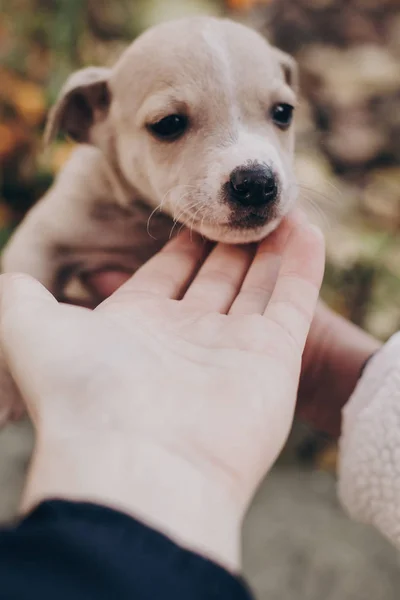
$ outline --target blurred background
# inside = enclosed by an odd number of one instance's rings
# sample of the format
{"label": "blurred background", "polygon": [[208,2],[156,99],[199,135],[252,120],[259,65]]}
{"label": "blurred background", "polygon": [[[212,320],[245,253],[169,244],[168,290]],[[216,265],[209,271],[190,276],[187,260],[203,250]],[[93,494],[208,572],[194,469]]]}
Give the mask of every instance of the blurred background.
{"label": "blurred background", "polygon": [[[195,13],[228,15],[254,26],[280,47],[294,55],[300,63],[302,96],[297,116],[298,141],[297,166],[302,198],[315,219],[325,228],[328,246],[328,266],[322,295],[334,309],[385,341],[400,326],[400,99],[400,0],[0,0],[0,248],[14,227],[50,184],[73,147],[61,138],[45,154],[42,150],[41,137],[47,111],[69,73],[85,64],[112,64],[122,51],[144,28],[166,19]],[[261,600],[274,599],[326,600],[398,599],[400,587],[399,559],[392,549],[367,529],[350,523],[337,505],[334,488],[336,448],[298,425],[276,471],[261,490],[249,517],[246,530],[245,561],[247,573]],[[13,515],[31,442],[28,424],[21,424],[0,433],[0,520]]]}

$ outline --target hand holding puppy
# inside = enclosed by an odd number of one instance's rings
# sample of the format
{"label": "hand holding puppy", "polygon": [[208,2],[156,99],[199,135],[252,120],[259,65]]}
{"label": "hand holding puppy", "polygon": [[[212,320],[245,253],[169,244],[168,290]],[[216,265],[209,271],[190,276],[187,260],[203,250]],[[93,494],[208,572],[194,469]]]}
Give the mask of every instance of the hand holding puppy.
{"label": "hand holding puppy", "polygon": [[240,524],[255,489],[281,450],[291,425],[304,345],[315,307],[324,267],[323,237],[306,223],[289,219],[256,249],[218,245],[208,255],[203,241],[186,232],[176,238],[94,311],[60,304],[41,285],[23,276],[2,276],[1,316],[1,341],[13,375],[23,395],[37,431],[36,448],[24,500],[25,510],[49,496],[95,501],[125,510],[164,532],[190,548],[197,550],[235,570],[240,564]]}

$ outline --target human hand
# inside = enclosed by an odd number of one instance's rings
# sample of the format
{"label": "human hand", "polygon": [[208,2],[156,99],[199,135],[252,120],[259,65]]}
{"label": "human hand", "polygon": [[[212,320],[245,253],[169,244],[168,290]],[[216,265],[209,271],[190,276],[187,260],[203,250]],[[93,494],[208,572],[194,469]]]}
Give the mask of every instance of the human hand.
{"label": "human hand", "polygon": [[[323,302],[319,300],[304,352],[296,411],[299,417],[319,431],[335,438],[339,436],[341,430],[342,410],[352,394],[359,379],[362,368],[368,358],[381,347],[381,343],[365,332],[328,308]],[[126,273],[103,271],[91,275],[90,279],[91,285],[100,297],[107,298],[130,277]]]}
{"label": "human hand", "polygon": [[[359,379],[362,368],[366,362],[382,345],[379,341],[328,308],[323,302],[319,300],[304,352],[296,411],[298,416],[317,430],[337,439],[341,430],[342,410],[352,394]],[[90,284],[98,296],[106,298],[128,279],[127,273],[112,271],[96,272],[90,276]]]}
{"label": "human hand", "polygon": [[180,542],[235,569],[239,565],[240,523],[255,489],[280,452],[291,426],[304,346],[316,303],[324,267],[323,237],[302,220],[288,220],[259,247],[254,257],[251,248],[217,245],[205,259],[206,247],[202,240],[186,232],[176,238],[94,311],[74,306],[60,305],[40,284],[24,276],[2,276],[0,336],[10,369],[25,399],[37,433],[36,449],[24,500],[25,509],[48,497],[60,497],[95,501],[125,510],[168,534]]}
{"label": "human hand", "polygon": [[368,359],[381,347],[381,343],[365,332],[342,317],[336,314],[320,301],[317,307],[303,356],[302,372],[299,389],[297,410],[298,416],[322,432],[336,438],[341,433],[342,410],[350,398],[360,377],[363,367]]}

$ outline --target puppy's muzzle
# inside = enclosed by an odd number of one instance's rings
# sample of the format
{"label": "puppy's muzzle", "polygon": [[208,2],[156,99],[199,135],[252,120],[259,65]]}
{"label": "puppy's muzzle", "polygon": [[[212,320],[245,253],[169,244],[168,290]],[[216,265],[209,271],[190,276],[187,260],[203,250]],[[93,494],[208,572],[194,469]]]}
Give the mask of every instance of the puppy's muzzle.
{"label": "puppy's muzzle", "polygon": [[260,209],[264,208],[273,203],[277,200],[279,189],[277,178],[270,167],[261,165],[250,167],[240,167],[236,169],[231,173],[229,182],[227,186],[227,191],[228,199],[232,204],[250,208]]}

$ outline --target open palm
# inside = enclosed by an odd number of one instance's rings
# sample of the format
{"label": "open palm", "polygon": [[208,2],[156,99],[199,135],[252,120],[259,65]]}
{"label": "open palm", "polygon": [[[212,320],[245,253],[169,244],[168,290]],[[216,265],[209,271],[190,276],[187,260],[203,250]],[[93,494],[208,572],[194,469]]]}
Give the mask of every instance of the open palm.
{"label": "open palm", "polygon": [[23,276],[3,276],[1,320],[1,338],[9,365],[34,421],[47,423],[56,436],[79,424],[83,433],[89,429],[107,434],[110,430],[124,436],[135,435],[146,442],[160,446],[196,466],[199,470],[223,477],[242,505],[246,504],[259,480],[274,461],[288,434],[294,410],[303,349],[315,307],[323,272],[324,257],[322,236],[301,219],[291,218],[257,248],[218,245],[211,250],[203,240],[184,232],[169,244],[108,299],[93,311],[78,307],[61,305],[37,283]]}

